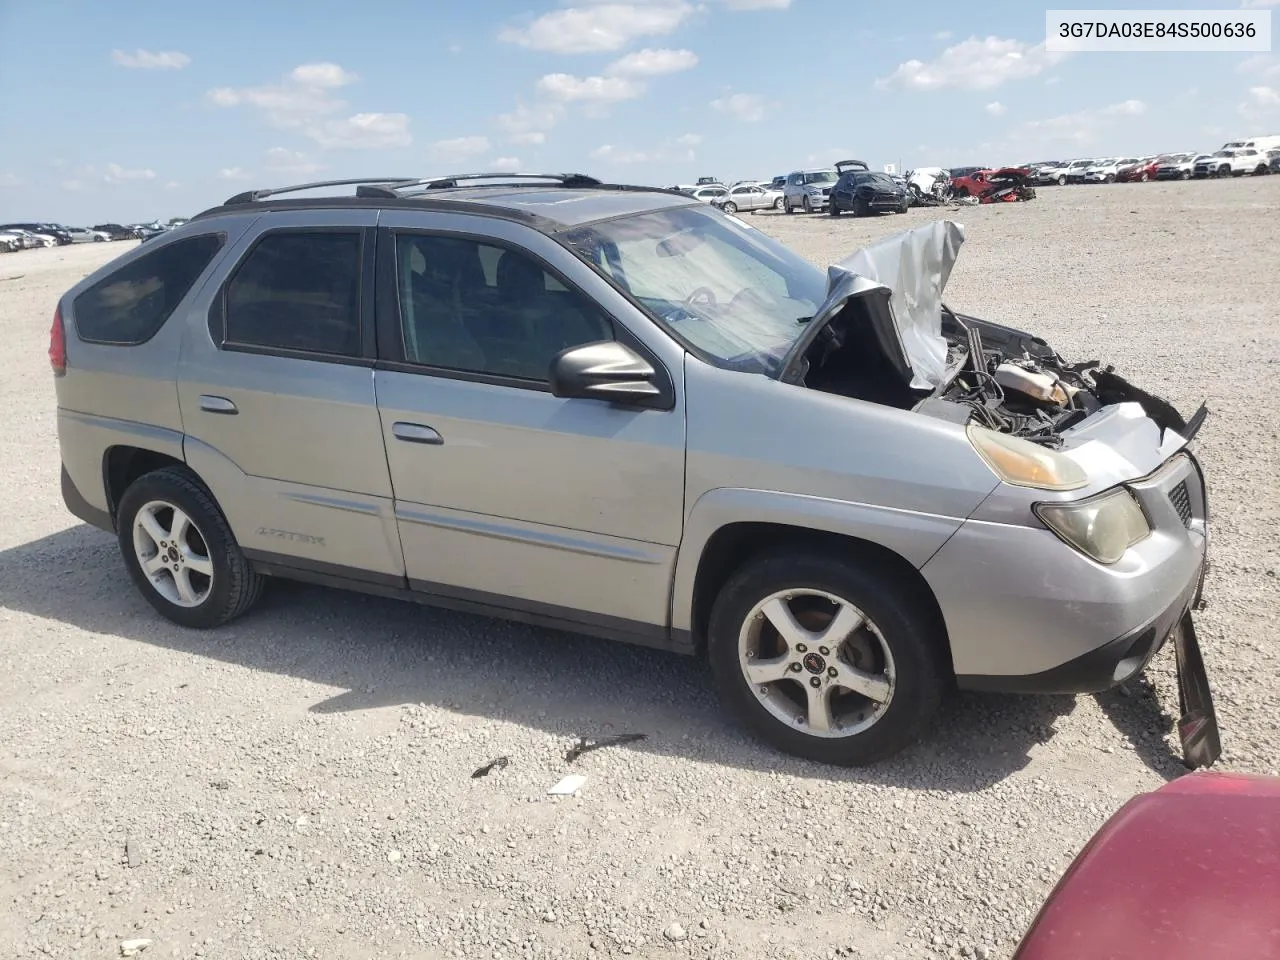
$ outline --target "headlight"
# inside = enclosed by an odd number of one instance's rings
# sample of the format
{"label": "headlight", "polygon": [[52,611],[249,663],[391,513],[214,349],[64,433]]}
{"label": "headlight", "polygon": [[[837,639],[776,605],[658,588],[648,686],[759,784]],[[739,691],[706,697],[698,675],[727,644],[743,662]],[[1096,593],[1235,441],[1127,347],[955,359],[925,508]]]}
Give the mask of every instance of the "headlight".
{"label": "headlight", "polygon": [[1009,484],[1045,490],[1064,491],[1078,489],[1088,484],[1087,474],[1075,461],[1046,447],[1006,434],[972,424],[966,430],[970,442],[1000,479]]}
{"label": "headlight", "polygon": [[1151,530],[1140,505],[1127,489],[1119,488],[1089,499],[1068,504],[1036,504],[1033,508],[1042,521],[1063,540],[1099,563],[1112,564],[1120,560],[1129,547],[1145,538]]}

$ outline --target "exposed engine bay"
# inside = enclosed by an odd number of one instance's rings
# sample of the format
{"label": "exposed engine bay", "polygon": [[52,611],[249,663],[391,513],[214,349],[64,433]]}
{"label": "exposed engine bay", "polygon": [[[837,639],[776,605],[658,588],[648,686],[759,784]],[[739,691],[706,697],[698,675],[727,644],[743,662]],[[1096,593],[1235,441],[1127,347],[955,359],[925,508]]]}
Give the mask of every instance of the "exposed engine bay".
{"label": "exposed engine bay", "polygon": [[1159,427],[1186,435],[1188,423],[1171,404],[1130,384],[1111,367],[1094,360],[1070,364],[1040,337],[954,312],[943,305],[942,334],[947,343],[947,374],[937,388],[925,390],[909,387],[877,341],[876,328],[866,315],[870,302],[855,298],[829,322],[808,348],[802,382],[812,388],[905,409],[961,424],[973,423],[1052,447],[1062,446],[1061,434],[1104,406],[1128,401],[1137,402]]}
{"label": "exposed engine bay", "polygon": [[1062,447],[1064,433],[1105,407],[1135,401],[1162,432],[1172,430],[1188,442],[1208,414],[1203,404],[1188,423],[1170,403],[1139,388],[1099,361],[1068,362],[1040,337],[953,311],[943,302],[942,293],[964,237],[960,225],[940,219],[864,247],[828,269],[829,296],[787,354],[778,375],[782,381],[914,412],[960,424],[974,424],[1047,446]]}

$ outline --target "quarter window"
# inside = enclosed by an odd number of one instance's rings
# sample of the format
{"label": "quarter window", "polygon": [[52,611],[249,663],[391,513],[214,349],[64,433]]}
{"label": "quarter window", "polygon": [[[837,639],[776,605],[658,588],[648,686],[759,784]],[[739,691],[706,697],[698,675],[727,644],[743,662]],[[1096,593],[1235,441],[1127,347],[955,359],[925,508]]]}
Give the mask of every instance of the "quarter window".
{"label": "quarter window", "polygon": [[408,361],[451,370],[547,382],[553,357],[566,348],[613,338],[612,322],[597,306],[581,294],[566,287],[530,257],[519,252],[464,238],[415,234],[397,235],[397,269],[405,356]]}
{"label": "quarter window", "polygon": [[357,356],[360,348],[360,280],[361,236],[359,232],[269,232],[257,243],[231,279],[226,291],[225,338],[228,344],[333,355]]}
{"label": "quarter window", "polygon": [[155,335],[178,306],[221,247],[224,241],[222,234],[206,234],[172,242],[129,263],[80,294],[73,303],[76,332],[82,340],[96,343],[130,345],[145,342]]}

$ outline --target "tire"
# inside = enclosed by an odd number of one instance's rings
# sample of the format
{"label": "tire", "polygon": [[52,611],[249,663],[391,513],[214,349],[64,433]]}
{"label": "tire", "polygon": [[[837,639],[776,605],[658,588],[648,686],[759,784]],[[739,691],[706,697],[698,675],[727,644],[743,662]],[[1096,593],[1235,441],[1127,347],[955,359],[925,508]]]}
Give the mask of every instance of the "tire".
{"label": "tire", "polygon": [[793,215],[795,213],[794,209],[789,202],[786,202],[784,198],[783,208],[785,213],[789,215]]}
{"label": "tire", "polygon": [[838,217],[841,212],[834,197],[834,196],[828,199],[827,210],[830,217]]}
{"label": "tire", "polygon": [[908,197],[904,197],[902,202],[896,212],[900,214],[906,214],[910,207],[910,200]]}
{"label": "tire", "polygon": [[[203,629],[219,626],[245,613],[260,597],[264,579],[250,566],[223,515],[208,492],[185,467],[167,467],[141,476],[128,487],[121,499],[117,518],[118,540],[124,562],[137,588],[162,616],[185,627]],[[182,575],[190,595],[184,599],[179,581],[167,563],[150,575],[143,567],[144,554],[156,550],[151,559],[159,558],[162,542],[168,557],[183,567]],[[178,510],[188,518],[191,526],[172,540]],[[158,540],[144,529],[149,525],[143,516],[149,516],[162,536]],[[196,561],[211,572],[202,573]]]}
{"label": "tire", "polygon": [[1192,178],[1192,173],[1189,171],[1182,171],[1180,174],[1180,179],[1185,181]]}
{"label": "tire", "polygon": [[780,196],[780,198],[775,199],[772,205],[772,209],[777,210],[781,209],[783,204],[783,200]]}
{"label": "tire", "polygon": [[1065,186],[1067,183],[1067,179],[1065,175],[1059,175],[1056,181],[1059,186]]}
{"label": "tire", "polygon": [[1150,176],[1147,172],[1143,172],[1140,177],[1140,182],[1147,182],[1150,180]]}
{"label": "tire", "polygon": [[739,211],[737,206],[733,201],[728,201],[723,204],[721,208],[724,213],[731,214],[735,214]]}
{"label": "tire", "polygon": [[94,236],[94,242],[105,242],[106,238],[98,236]]}
{"label": "tire", "polygon": [[870,214],[870,210],[866,202],[860,198],[855,196],[852,209],[855,217],[864,217]]}
{"label": "tire", "polygon": [[[914,591],[894,577],[861,564],[819,553],[776,553],[748,562],[729,579],[715,600],[710,620],[708,654],[721,700],[764,740],[786,753],[829,764],[855,767],[883,760],[912,744],[923,734],[941,702],[949,679],[941,629]],[[834,644],[799,650],[800,643],[784,644],[762,607],[791,613],[789,620],[817,633],[833,620],[826,597],[840,598],[851,621],[860,612],[866,620]],[[809,719],[825,716],[856,728],[848,733],[811,733]],[[887,698],[880,703],[839,683],[841,673]],[[754,661],[757,670],[776,670],[780,677],[762,682],[747,677],[748,665]],[[810,690],[815,680],[826,710],[813,710]],[[794,593],[798,598],[769,604],[770,598]],[[749,655],[769,649],[769,659]]]}
{"label": "tire", "polygon": [[1114,183],[1116,179],[1115,175],[1111,174],[1105,174],[1103,181],[1106,184],[1110,184]]}
{"label": "tire", "polygon": [[807,195],[802,198],[802,209],[805,214],[812,214],[813,210],[812,203]]}

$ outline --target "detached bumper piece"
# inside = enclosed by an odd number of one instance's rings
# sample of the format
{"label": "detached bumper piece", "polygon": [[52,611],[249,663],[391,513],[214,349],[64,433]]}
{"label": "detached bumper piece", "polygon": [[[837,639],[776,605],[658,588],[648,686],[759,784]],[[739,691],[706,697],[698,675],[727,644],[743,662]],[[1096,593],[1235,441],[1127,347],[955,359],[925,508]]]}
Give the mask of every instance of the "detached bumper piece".
{"label": "detached bumper piece", "polygon": [[1184,765],[1191,769],[1209,767],[1220,758],[1222,751],[1219,729],[1206,670],[1190,610],[1183,615],[1173,637],[1176,661],[1181,716],[1178,722],[1178,730],[1183,752]]}

